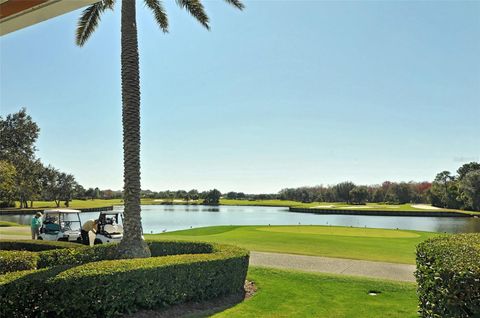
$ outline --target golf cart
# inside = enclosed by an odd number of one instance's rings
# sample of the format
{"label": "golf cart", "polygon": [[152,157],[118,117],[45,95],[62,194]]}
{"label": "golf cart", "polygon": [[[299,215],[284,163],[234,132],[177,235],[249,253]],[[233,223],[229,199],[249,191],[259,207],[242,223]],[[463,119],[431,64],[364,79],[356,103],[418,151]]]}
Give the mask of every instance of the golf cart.
{"label": "golf cart", "polygon": [[112,243],[116,243],[120,242],[123,237],[123,226],[119,223],[123,223],[123,214],[119,212],[111,211],[101,211],[98,220],[98,228],[94,242],[94,244]]}
{"label": "golf cart", "polygon": [[39,240],[58,241],[81,242],[80,225],[81,227],[80,215],[81,211],[69,209],[51,209],[49,210],[45,210],[43,214],[43,221],[40,230]]}

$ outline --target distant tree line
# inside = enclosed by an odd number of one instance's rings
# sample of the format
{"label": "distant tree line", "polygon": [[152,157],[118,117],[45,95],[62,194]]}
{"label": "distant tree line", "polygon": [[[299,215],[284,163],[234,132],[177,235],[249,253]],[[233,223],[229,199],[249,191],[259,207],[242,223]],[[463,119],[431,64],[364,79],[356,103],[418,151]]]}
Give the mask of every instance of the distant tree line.
{"label": "distant tree line", "polygon": [[[480,211],[480,163],[472,162],[461,166],[453,176],[449,171],[439,172],[433,182],[394,182],[386,181],[379,185],[357,185],[349,181],[339,183],[335,185],[291,188],[284,188],[276,194],[249,194],[231,191],[223,194],[217,189],[206,191],[191,190],[161,191],[141,190],[141,198],[161,199],[167,202],[180,199],[187,202],[201,200],[206,205],[218,205],[220,198],[235,200],[289,200],[307,203],[314,202],[344,202],[352,204],[379,203],[399,204],[410,203],[429,203],[436,207]],[[35,145],[40,129],[23,107],[18,113],[7,115],[5,119],[0,116],[0,207],[8,207],[15,206],[15,201],[20,202],[20,208],[33,207],[34,201],[55,201],[58,208],[62,203],[68,207],[72,199],[123,199],[123,192],[108,189],[90,188],[86,189],[76,181],[73,175],[62,172],[50,165],[46,166],[35,156]]]}
{"label": "distant tree line", "polygon": [[289,188],[284,189],[279,192],[278,198],[282,200],[289,200],[298,201],[306,203],[313,202],[344,202],[352,204],[364,204],[368,202],[377,203],[403,204],[406,203],[429,203],[429,190],[432,185],[430,182],[394,182],[386,181],[379,185],[356,185],[352,182],[347,181],[331,186],[317,186],[311,187]]}
{"label": "distant tree line", "polygon": [[392,204],[419,203],[431,204],[437,207],[480,211],[480,163],[472,162],[462,165],[457,171],[457,175],[452,175],[449,171],[444,171],[438,174],[433,182],[396,182],[386,181],[379,185],[357,185],[349,181],[339,183],[335,185],[291,188],[284,188],[276,194],[247,194],[243,192],[229,192],[222,195],[218,190],[199,192],[195,190],[186,191],[182,190],[153,192],[149,190],[142,191],[142,197],[147,198],[165,199],[169,200],[182,199],[186,201],[193,200],[205,200],[212,191],[221,198],[233,200],[288,200],[306,203],[317,202],[343,202],[351,204],[381,203]]}

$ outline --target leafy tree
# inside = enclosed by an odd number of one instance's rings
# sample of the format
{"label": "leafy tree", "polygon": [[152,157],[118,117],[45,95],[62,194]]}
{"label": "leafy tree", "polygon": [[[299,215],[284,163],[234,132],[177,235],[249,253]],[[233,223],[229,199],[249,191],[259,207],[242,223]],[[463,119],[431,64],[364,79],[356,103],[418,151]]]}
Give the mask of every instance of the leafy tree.
{"label": "leafy tree", "polygon": [[[19,188],[22,194],[21,199],[23,198],[25,200],[23,205],[27,208],[27,200],[30,201],[30,207],[33,208],[33,201],[41,198],[42,185],[41,180],[42,174],[44,170],[43,164],[38,159],[36,160],[26,161],[23,167],[22,173],[20,173],[22,182],[21,187],[19,184]],[[22,203],[22,200],[19,201]]]}
{"label": "leafy tree", "polygon": [[334,190],[336,195],[336,201],[341,202],[350,202],[350,191],[355,188],[355,184],[351,182],[343,182],[334,186]]}
{"label": "leafy tree", "polygon": [[434,181],[430,190],[430,194],[431,200],[432,205],[445,208],[449,208],[456,209],[461,207],[462,203],[459,198],[459,192],[458,185],[456,181],[454,175],[453,177],[449,171],[442,171],[436,176]]}
{"label": "leafy tree", "polygon": [[407,183],[403,182],[399,183],[393,183],[390,188],[387,194],[387,202],[389,202],[397,204],[404,204],[410,202],[411,202],[411,191],[410,187]]}
{"label": "leafy tree", "polygon": [[15,202],[14,202],[16,190],[15,183],[15,178],[17,173],[14,165],[9,162],[4,160],[0,160],[0,207],[8,207],[15,206]]}
{"label": "leafy tree", "polygon": [[480,169],[476,169],[478,170],[473,170],[465,174],[459,182],[459,189],[466,209],[470,209],[476,211],[480,211]]}
{"label": "leafy tree", "polygon": [[5,160],[10,162],[15,165],[16,161],[20,159],[31,159],[34,157],[35,147],[35,143],[38,137],[40,130],[38,126],[26,112],[26,108],[22,108],[18,113],[10,114],[4,119],[0,116],[0,160]]}
{"label": "leafy tree", "polygon": [[428,194],[430,189],[432,185],[433,184],[429,182],[411,183],[413,182],[409,183],[409,184],[411,188],[412,201],[418,203],[427,203],[428,201]]}
{"label": "leafy tree", "polygon": [[95,191],[92,187],[88,188],[85,192],[85,197],[90,199],[93,200],[95,196]]}
{"label": "leafy tree", "polygon": [[[75,186],[76,188],[77,184],[73,175],[64,173],[60,173],[58,176],[57,182],[57,192],[58,194],[57,199],[63,201],[66,207],[69,207],[69,204],[73,197]],[[60,203],[56,200],[57,207],[59,207]]]}
{"label": "leafy tree", "polygon": [[97,186],[94,190],[93,197],[95,199],[100,199],[102,195],[101,191]]}
{"label": "leafy tree", "polygon": [[191,189],[193,190],[188,191],[188,195],[191,200],[198,200],[199,198],[199,194],[197,190],[195,189]]}
{"label": "leafy tree", "polygon": [[41,177],[42,191],[42,198],[47,201],[54,201],[56,197],[56,187],[59,171],[50,165],[46,167],[45,167]]}
{"label": "leafy tree", "polygon": [[371,198],[371,202],[379,203],[381,202],[385,202],[385,193],[382,187],[378,187],[374,189]]}
{"label": "leafy tree", "polygon": [[[120,254],[126,257],[148,257],[150,252],[142,237],[140,198],[140,104],[139,60],[136,15],[136,1],[128,0],[121,0],[121,66],[122,100],[123,144],[124,154],[124,199],[125,203],[124,236],[119,246]],[[83,46],[97,26],[101,15],[107,9],[113,10],[115,0],[104,0],[93,4],[83,11],[78,24],[76,41],[79,46]],[[186,10],[206,28],[209,29],[209,19],[200,0],[177,0],[177,5]],[[165,33],[168,29],[168,20],[167,15],[160,0],[144,0],[145,5],[153,12],[156,22]],[[226,0],[240,10],[244,7],[240,0]]]}
{"label": "leafy tree", "polygon": [[480,163],[475,162],[471,162],[461,166],[457,171],[458,177],[460,180],[464,178],[469,172],[473,171],[480,170]]}
{"label": "leafy tree", "polygon": [[73,175],[65,173],[60,172],[56,169],[51,166],[49,166],[43,170],[42,187],[42,195],[45,199],[50,201],[54,201],[57,207],[60,207],[61,201],[64,201],[65,206],[69,207],[69,204],[73,197],[76,188],[78,188],[78,185]]}
{"label": "leafy tree", "polygon": [[217,189],[213,189],[213,190],[207,192],[207,193],[204,200],[204,204],[207,205],[219,205],[219,201],[221,197],[221,193]]}
{"label": "leafy tree", "polygon": [[80,184],[76,184],[75,189],[74,187],[74,192],[73,197],[77,199],[85,199],[86,197],[86,192],[85,188],[81,185]]}
{"label": "leafy tree", "polygon": [[40,191],[38,179],[42,166],[39,160],[36,160],[34,154],[36,149],[35,144],[40,130],[38,126],[26,112],[26,108],[22,108],[19,112],[7,115],[5,119],[0,116],[0,160],[6,161],[13,165],[16,169],[15,180],[15,196],[20,202],[20,207],[28,207],[28,200],[32,201],[35,196],[38,196]]}
{"label": "leafy tree", "polygon": [[366,186],[357,186],[350,190],[349,196],[350,198],[350,203],[355,204],[364,204],[367,202],[369,195],[368,190]]}

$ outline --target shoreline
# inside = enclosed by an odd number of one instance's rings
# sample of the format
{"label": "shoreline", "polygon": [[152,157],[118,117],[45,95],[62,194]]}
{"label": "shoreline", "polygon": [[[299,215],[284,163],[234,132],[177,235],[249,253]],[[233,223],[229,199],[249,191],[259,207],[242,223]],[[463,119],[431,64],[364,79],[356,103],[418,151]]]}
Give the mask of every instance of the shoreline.
{"label": "shoreline", "polygon": [[[274,207],[287,209],[291,212],[298,213],[306,213],[330,215],[348,215],[381,216],[403,216],[426,217],[475,217],[476,215],[471,213],[457,211],[419,210],[400,211],[390,210],[376,210],[364,209],[358,210],[341,208],[343,209],[327,208],[313,208],[297,207],[268,204],[247,204],[243,205],[231,204],[221,204],[217,206],[212,206],[195,203],[191,204],[183,203],[164,204],[160,203],[158,204],[141,204],[144,205],[186,205],[212,207],[224,206],[251,207]],[[32,215],[38,212],[42,212],[47,209],[55,209],[53,208],[34,208],[32,209],[0,209],[0,215]],[[76,208],[83,212],[88,212],[109,211],[113,210],[114,205],[109,206],[86,208]]]}
{"label": "shoreline", "polygon": [[404,217],[408,216],[421,217],[473,217],[475,215],[461,212],[445,211],[398,211],[376,210],[364,210],[342,209],[327,209],[311,208],[289,207],[289,212],[302,213],[322,214],[327,215],[352,215],[375,216],[399,216]]}
{"label": "shoreline", "polygon": [[82,212],[92,212],[109,211],[113,210],[113,205],[111,206],[100,207],[84,208],[64,208],[66,207],[58,208],[38,208],[16,209],[0,209],[0,215],[33,215],[39,212],[43,213],[43,211],[51,209],[70,209],[79,210]]}

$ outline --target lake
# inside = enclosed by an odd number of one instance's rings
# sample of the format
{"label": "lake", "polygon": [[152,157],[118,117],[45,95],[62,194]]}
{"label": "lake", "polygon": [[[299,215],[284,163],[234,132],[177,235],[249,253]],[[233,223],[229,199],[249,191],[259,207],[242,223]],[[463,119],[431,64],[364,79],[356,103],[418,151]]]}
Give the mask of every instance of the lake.
{"label": "lake", "polygon": [[[455,233],[480,232],[480,218],[422,217],[369,216],[345,215],[322,215],[306,213],[299,213],[289,212],[288,208],[280,207],[227,206],[214,207],[187,205],[144,205],[142,209],[142,220],[144,233],[161,233],[161,232],[217,225],[324,225],[348,226],[359,227],[416,230],[423,231]],[[0,220],[28,224],[33,216],[29,215],[1,215]],[[98,211],[89,213],[82,213],[81,217],[82,223],[89,219],[98,218]],[[116,206],[115,211],[123,211],[123,206]]]}

